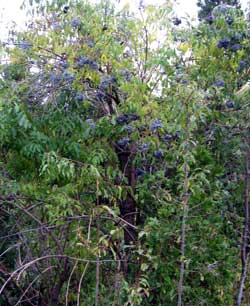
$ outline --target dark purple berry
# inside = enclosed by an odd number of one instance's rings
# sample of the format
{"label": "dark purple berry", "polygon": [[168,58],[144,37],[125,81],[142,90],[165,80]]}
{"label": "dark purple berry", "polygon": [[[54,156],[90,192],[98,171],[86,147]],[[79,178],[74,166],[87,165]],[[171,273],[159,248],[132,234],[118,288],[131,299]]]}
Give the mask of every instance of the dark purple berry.
{"label": "dark purple berry", "polygon": [[212,15],[210,15],[206,17],[205,20],[207,23],[211,25],[214,21],[214,16]]}
{"label": "dark purple berry", "polygon": [[62,80],[62,76],[61,74],[57,74],[54,72],[53,71],[50,75],[50,80],[54,85],[58,85]]}
{"label": "dark purple berry", "polygon": [[110,85],[112,82],[113,81],[116,79],[112,77],[103,77],[99,86],[101,89],[107,89]]}
{"label": "dark purple berry", "polygon": [[66,69],[65,71],[64,71],[62,76],[64,80],[68,83],[72,83],[75,79],[75,76],[67,71]]}
{"label": "dark purple berry", "polygon": [[78,18],[74,18],[76,19],[73,19],[71,23],[72,27],[76,28],[80,26],[80,20]]}
{"label": "dark purple berry", "polygon": [[77,63],[78,67],[82,68],[83,66],[88,64],[88,58],[84,57],[86,56],[81,56],[77,61]]}
{"label": "dark purple berry", "polygon": [[220,40],[217,45],[218,48],[222,48],[227,49],[228,48],[230,44],[230,40],[228,38],[224,38]]}
{"label": "dark purple berry", "polygon": [[154,132],[159,129],[163,127],[163,124],[161,120],[160,119],[156,119],[152,121],[150,126],[150,130],[153,132]]}
{"label": "dark purple berry", "polygon": [[100,90],[99,89],[96,93],[96,97],[100,100],[104,100],[107,96],[106,93]]}
{"label": "dark purple berry", "polygon": [[227,24],[230,25],[234,22],[234,20],[231,16],[227,16],[226,19]]}
{"label": "dark purple berry", "polygon": [[88,64],[90,68],[94,70],[98,70],[99,68],[98,64],[94,61],[93,60],[89,60]]}
{"label": "dark purple berry", "polygon": [[237,71],[240,72],[242,72],[245,68],[247,66],[247,62],[243,60],[241,60],[238,67]]}
{"label": "dark purple berry", "polygon": [[69,10],[69,6],[65,6],[63,9],[63,11],[66,15],[67,14]]}
{"label": "dark purple berry", "polygon": [[157,158],[161,158],[163,155],[164,151],[161,149],[154,151],[154,157]]}
{"label": "dark purple berry", "polygon": [[129,144],[130,143],[130,139],[128,137],[124,137],[122,138],[119,140],[118,140],[117,144],[122,148],[126,148]]}
{"label": "dark purple berry", "polygon": [[141,133],[146,131],[147,129],[148,128],[144,125],[142,125],[138,127],[139,132],[141,132]]}
{"label": "dark purple berry", "polygon": [[169,133],[165,133],[163,137],[163,141],[167,144],[172,140],[173,140],[173,135]]}
{"label": "dark purple berry", "polygon": [[93,48],[95,45],[95,43],[91,41],[90,41],[86,44],[91,48]]}
{"label": "dark purple berry", "polygon": [[132,126],[128,125],[124,127],[124,130],[129,134],[130,134],[136,129]]}
{"label": "dark purple berry", "polygon": [[121,115],[116,118],[116,122],[119,124],[127,124],[128,123],[128,119],[127,116],[123,115]]}
{"label": "dark purple berry", "polygon": [[214,84],[216,87],[224,87],[225,85],[225,81],[221,79],[217,79]]}
{"label": "dark purple berry", "polygon": [[28,42],[24,41],[20,43],[20,48],[24,51],[26,51],[32,47],[32,45]]}
{"label": "dark purple berry", "polygon": [[130,122],[135,121],[139,119],[139,116],[135,113],[131,113],[127,114],[128,121]]}
{"label": "dark purple berry", "polygon": [[85,95],[79,92],[80,93],[77,93],[76,97],[77,101],[81,102],[85,100],[86,99]]}
{"label": "dark purple berry", "polygon": [[[230,10],[231,6],[223,3],[223,0],[222,3],[223,4],[220,4],[214,7],[214,13],[216,13],[219,14],[217,13],[224,15]],[[220,2],[221,2],[221,1],[217,1]]]}
{"label": "dark purple berry", "polygon": [[91,130],[94,129],[95,125],[95,123],[93,119],[89,118],[87,119],[86,120],[86,124],[87,122]]}
{"label": "dark purple berry", "polygon": [[181,19],[177,18],[174,18],[173,23],[176,27],[177,26],[181,24],[182,23]]}
{"label": "dark purple berry", "polygon": [[69,67],[69,63],[65,61],[61,61],[63,62],[60,62],[60,66],[65,69],[67,69]]}
{"label": "dark purple berry", "polygon": [[136,170],[136,174],[137,178],[139,176],[141,176],[145,174],[145,171],[143,169],[137,168]]}
{"label": "dark purple berry", "polygon": [[99,68],[97,63],[95,61],[88,58],[84,56],[82,56],[77,60],[76,64],[77,62],[78,67],[82,68],[83,67],[86,65],[88,65],[91,69],[95,70],[99,70],[97,69]]}
{"label": "dark purple berry", "polygon": [[238,81],[237,82],[237,88],[239,89],[243,86],[243,82],[240,80]]}
{"label": "dark purple berry", "polygon": [[227,107],[230,108],[234,108],[234,102],[232,101],[227,101],[226,104]]}
{"label": "dark purple berry", "polygon": [[173,135],[173,139],[176,140],[180,138],[181,134],[181,133],[182,132],[178,131]]}
{"label": "dark purple berry", "polygon": [[238,50],[242,49],[242,48],[241,44],[234,44],[231,48],[231,49],[233,52],[237,52]]}
{"label": "dark purple berry", "polygon": [[137,150],[139,151],[137,152],[144,153],[145,153],[149,151],[151,143],[149,142],[147,143],[142,143],[138,144]]}

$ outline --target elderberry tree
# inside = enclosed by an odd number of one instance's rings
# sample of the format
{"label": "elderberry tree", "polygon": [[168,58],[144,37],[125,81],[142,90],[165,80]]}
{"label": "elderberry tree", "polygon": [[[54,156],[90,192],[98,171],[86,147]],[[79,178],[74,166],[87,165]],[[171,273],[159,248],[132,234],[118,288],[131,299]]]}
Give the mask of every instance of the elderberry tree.
{"label": "elderberry tree", "polygon": [[[87,1],[37,1],[33,6],[27,7],[35,17],[25,32],[13,32],[8,41],[3,42],[3,49],[9,61],[1,66],[0,121],[0,158],[1,217],[3,224],[1,251],[3,260],[0,267],[2,303],[9,305],[39,304],[44,305],[114,305],[231,305],[236,298],[248,301],[247,295],[239,297],[238,291],[246,282],[240,282],[241,265],[245,267],[239,256],[240,235],[244,214],[242,209],[244,184],[242,170],[247,161],[247,157],[248,105],[249,93],[246,87],[249,71],[249,40],[245,19],[235,11],[231,11],[226,15],[217,13],[211,22],[205,21],[196,28],[184,29],[181,21],[173,17],[170,5],[140,7],[136,13],[126,7],[118,9],[114,2],[103,1],[93,4]],[[242,254],[248,254],[247,241],[243,240]]]}

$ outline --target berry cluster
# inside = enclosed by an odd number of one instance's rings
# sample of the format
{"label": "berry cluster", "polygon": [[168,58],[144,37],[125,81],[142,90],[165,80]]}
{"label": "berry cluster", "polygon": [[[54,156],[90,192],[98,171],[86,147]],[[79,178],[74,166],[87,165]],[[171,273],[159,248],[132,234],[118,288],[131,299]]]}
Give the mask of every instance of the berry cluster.
{"label": "berry cluster", "polygon": [[84,56],[81,56],[77,61],[77,66],[80,68],[82,68],[87,65],[90,66],[88,67],[94,70],[98,70],[99,68],[98,64],[95,61]]}
{"label": "berry cluster", "polygon": [[223,49],[223,48],[225,49],[229,49],[234,52],[236,52],[241,49],[242,49],[242,45],[239,43],[239,39],[235,38],[235,37],[230,39],[227,37],[224,38],[220,40],[219,41],[217,45],[218,48]]}
{"label": "berry cluster", "polygon": [[163,127],[163,124],[161,120],[160,119],[156,119],[152,121],[150,125],[150,129],[153,133],[154,132],[159,129]]}

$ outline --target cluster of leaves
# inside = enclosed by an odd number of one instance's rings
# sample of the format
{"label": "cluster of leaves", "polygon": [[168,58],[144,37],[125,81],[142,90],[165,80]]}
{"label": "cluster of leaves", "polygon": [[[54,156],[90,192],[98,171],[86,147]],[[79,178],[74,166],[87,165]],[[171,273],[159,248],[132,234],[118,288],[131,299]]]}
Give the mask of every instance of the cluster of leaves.
{"label": "cluster of leaves", "polygon": [[248,152],[249,114],[249,91],[245,89],[249,74],[249,39],[246,21],[238,11],[231,9],[226,13],[215,12],[213,19],[204,21],[195,29],[176,28],[180,20],[173,19],[169,5],[140,7],[138,16],[126,7],[118,10],[113,3],[105,1],[94,5],[86,1],[53,1],[45,6],[38,1],[37,16],[25,32],[15,34],[3,47],[11,62],[1,66],[0,89],[0,178],[1,204],[0,215],[4,222],[1,249],[4,269],[0,266],[3,301],[6,305],[25,305],[24,300],[43,305],[91,305],[95,299],[95,305],[176,305],[181,262],[185,266],[183,305],[231,305],[235,299],[241,268],[239,245],[243,213],[242,205],[244,185],[243,170],[244,152]]}
{"label": "cluster of leaves", "polygon": [[198,8],[199,6],[199,10],[198,14],[199,20],[204,20],[202,19],[209,18],[212,14],[212,12],[214,8],[225,10],[225,5],[229,7],[230,6],[235,8],[240,9],[241,5],[240,6],[240,1],[236,0],[198,0],[197,3]]}

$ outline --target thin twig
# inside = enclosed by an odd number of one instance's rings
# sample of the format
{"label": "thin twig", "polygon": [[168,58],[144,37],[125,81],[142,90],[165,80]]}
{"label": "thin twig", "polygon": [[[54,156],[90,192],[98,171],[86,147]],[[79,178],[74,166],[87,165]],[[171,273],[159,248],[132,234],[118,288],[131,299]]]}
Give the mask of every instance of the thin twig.
{"label": "thin twig", "polygon": [[18,304],[21,303],[23,298],[32,286],[41,275],[42,274],[43,274],[49,270],[57,266],[51,266],[45,269],[37,276],[36,276],[26,289],[21,296],[18,301],[15,305],[16,306],[20,305]]}
{"label": "thin twig", "polygon": [[183,208],[182,218],[181,231],[181,256],[180,273],[178,285],[178,306],[182,306],[183,292],[183,287],[185,268],[185,259],[186,237],[186,224],[188,216],[189,192],[188,194],[189,188],[189,176],[188,163],[186,160],[187,156],[189,153],[189,144],[188,146],[190,139],[190,120],[188,110],[188,104],[193,94],[193,90],[187,98],[185,102],[187,110],[187,122],[186,127],[187,125],[186,143],[184,151],[184,159],[185,157],[184,165],[184,180],[182,208]]}
{"label": "thin twig", "polygon": [[77,298],[77,306],[80,306],[80,292],[82,281],[84,277],[89,264],[90,263],[86,263],[85,267],[80,279],[78,287]]}
{"label": "thin twig", "polygon": [[[21,267],[20,267],[13,272],[12,272],[10,276],[7,280],[3,285],[0,290],[0,294],[1,294],[6,286],[11,280],[13,278],[21,271],[22,273],[31,266],[36,263],[40,261],[52,258],[63,258],[67,259],[81,262],[86,263],[97,263],[97,260],[91,260],[81,259],[65,255],[56,254],[54,255],[48,255],[41,257],[35,259],[27,263]],[[117,260],[105,259],[103,260],[98,260],[99,264],[101,261],[102,263],[113,262],[118,262],[123,260]]]}
{"label": "thin twig", "polygon": [[18,242],[20,243],[15,244],[11,246],[2,253],[0,254],[0,258],[6,253],[14,248],[19,247],[21,247],[19,246],[23,243]]}
{"label": "thin twig", "polygon": [[71,280],[71,279],[76,268],[78,264],[78,262],[77,260],[70,274],[67,285],[65,300],[66,305],[64,306],[68,306],[68,300],[69,288]]}
{"label": "thin twig", "polygon": [[[100,274],[100,251],[98,247],[98,252],[96,264],[96,281],[95,298],[95,306],[98,306],[99,302],[99,292]],[[99,182],[97,178],[96,183],[96,190],[97,208],[97,237],[98,243],[99,245],[100,233],[100,225],[99,200]]]}

